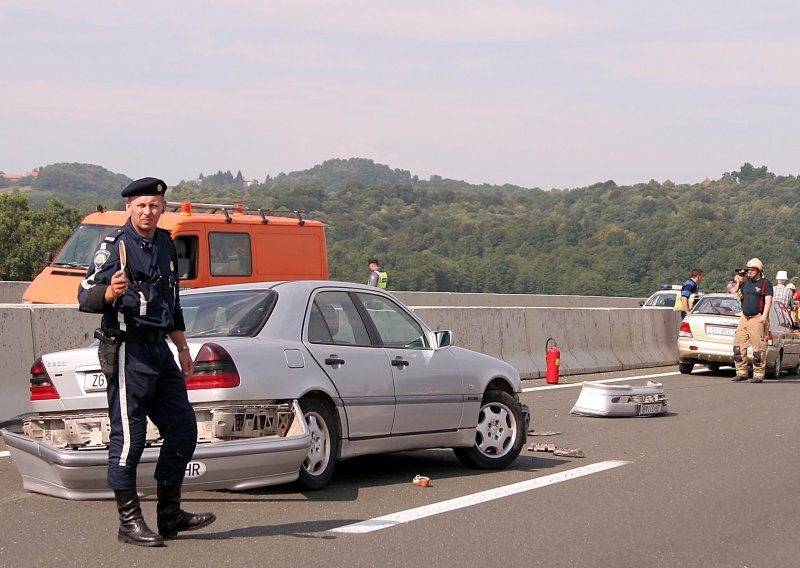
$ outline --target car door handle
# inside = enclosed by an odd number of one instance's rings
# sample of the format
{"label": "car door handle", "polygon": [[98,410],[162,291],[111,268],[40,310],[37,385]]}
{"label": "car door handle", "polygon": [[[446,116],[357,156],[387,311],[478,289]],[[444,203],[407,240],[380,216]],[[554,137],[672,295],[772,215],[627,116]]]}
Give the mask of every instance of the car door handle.
{"label": "car door handle", "polygon": [[324,361],[326,365],[344,365],[345,361],[342,359],[335,356],[333,356],[325,359]]}
{"label": "car door handle", "polygon": [[409,364],[409,362],[398,357],[398,358],[392,360],[391,362],[392,366],[401,367],[410,365]]}

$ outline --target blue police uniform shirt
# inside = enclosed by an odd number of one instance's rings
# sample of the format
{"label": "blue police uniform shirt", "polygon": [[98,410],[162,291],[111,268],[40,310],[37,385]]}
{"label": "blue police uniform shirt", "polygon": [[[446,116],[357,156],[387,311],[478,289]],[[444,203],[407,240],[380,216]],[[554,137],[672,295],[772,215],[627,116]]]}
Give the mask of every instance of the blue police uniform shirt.
{"label": "blue police uniform shirt", "polygon": [[[185,331],[185,325],[178,292],[177,255],[169,230],[157,229],[153,239],[149,239],[138,234],[129,219],[116,234],[106,238],[99,244],[85,278],[80,284],[78,294],[80,311],[96,313],[103,313],[103,328],[119,328],[118,312],[123,316],[126,329],[130,330],[170,332],[176,330]],[[126,294],[109,304],[105,304],[103,296],[113,276],[120,268],[120,242],[125,242],[126,262],[126,275],[129,281]]]}

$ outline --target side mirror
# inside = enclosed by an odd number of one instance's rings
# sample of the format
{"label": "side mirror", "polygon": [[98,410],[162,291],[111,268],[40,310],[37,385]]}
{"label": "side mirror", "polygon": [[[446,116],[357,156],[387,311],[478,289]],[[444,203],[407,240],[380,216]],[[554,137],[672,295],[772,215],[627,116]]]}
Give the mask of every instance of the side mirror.
{"label": "side mirror", "polygon": [[639,306],[642,307],[643,307],[643,306],[645,302],[645,300],[640,300],[639,302]]}
{"label": "side mirror", "polygon": [[49,251],[44,253],[43,259],[44,263],[45,266],[49,266],[52,261],[52,252],[49,252]]}
{"label": "side mirror", "polygon": [[434,332],[435,342],[435,348],[440,348],[447,347],[452,345],[452,332],[449,330],[440,330]]}

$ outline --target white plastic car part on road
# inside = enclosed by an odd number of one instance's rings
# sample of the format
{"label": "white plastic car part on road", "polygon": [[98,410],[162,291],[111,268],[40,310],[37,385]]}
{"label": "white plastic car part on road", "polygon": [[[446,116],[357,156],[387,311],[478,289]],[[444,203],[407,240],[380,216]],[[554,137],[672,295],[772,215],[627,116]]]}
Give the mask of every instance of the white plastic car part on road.
{"label": "white plastic car part on road", "polygon": [[661,383],[649,381],[645,386],[615,385],[585,381],[583,385],[581,392],[570,414],[582,416],[617,417],[649,416],[663,414],[668,411],[668,402]]}

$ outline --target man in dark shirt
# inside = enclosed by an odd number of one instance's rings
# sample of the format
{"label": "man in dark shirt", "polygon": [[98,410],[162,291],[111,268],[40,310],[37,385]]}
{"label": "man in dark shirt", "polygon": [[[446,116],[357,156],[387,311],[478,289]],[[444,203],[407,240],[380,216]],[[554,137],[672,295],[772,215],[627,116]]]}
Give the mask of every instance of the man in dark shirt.
{"label": "man in dark shirt", "polygon": [[680,294],[681,310],[681,319],[685,318],[686,314],[690,311],[697,300],[700,292],[700,285],[704,276],[704,270],[697,268],[693,268],[691,272],[691,278],[686,280],[683,284]]}
{"label": "man in dark shirt", "polygon": [[[213,513],[191,514],[180,509],[181,487],[187,463],[191,460],[197,441],[196,417],[187,396],[186,379],[193,374],[194,366],[186,340],[183,313],[180,305],[176,250],[169,232],[156,227],[166,205],[164,194],[167,185],[160,179],[144,178],[133,182],[122,191],[130,217],[126,224],[98,245],[92,264],[78,290],[80,311],[103,314],[100,328],[95,335],[99,339],[98,358],[108,381],[107,395],[111,428],[108,463],[108,486],[114,490],[120,521],[118,536],[120,541],[143,546],[162,546],[164,538],[174,537],[177,532],[205,527],[215,520]],[[157,481],[157,518],[159,535],[150,530],[143,518],[137,492],[137,466],[144,450],[148,417],[154,423],[163,439],[154,475]],[[175,345],[180,363],[179,367],[165,337]]]}
{"label": "man in dark shirt", "polygon": [[747,276],[736,275],[734,285],[730,292],[740,297],[742,305],[742,311],[735,335],[733,350],[736,369],[736,375],[732,381],[738,382],[747,380],[749,367],[747,356],[748,347],[753,346],[753,377],[751,382],[762,383],[765,376],[766,365],[767,333],[769,326],[769,316],[773,298],[773,288],[771,282],[763,276],[763,264],[758,258],[753,258],[747,264]]}

